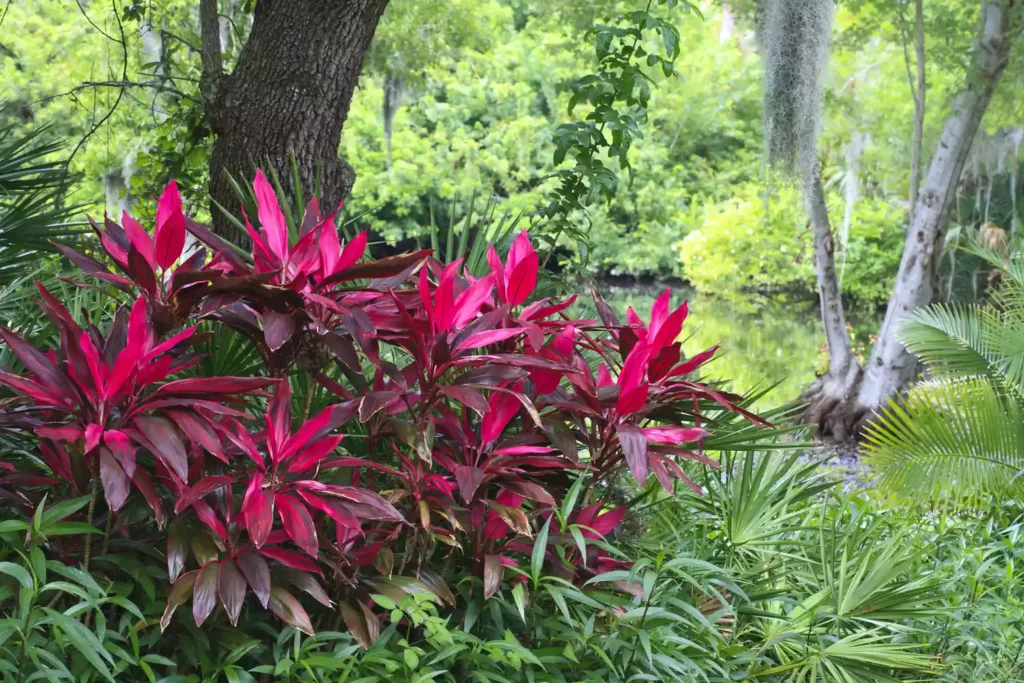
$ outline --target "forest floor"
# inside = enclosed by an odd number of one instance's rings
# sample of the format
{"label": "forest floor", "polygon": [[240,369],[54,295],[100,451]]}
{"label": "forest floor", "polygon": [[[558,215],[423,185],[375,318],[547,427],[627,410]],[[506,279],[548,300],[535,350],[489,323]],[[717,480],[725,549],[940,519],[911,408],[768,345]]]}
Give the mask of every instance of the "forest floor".
{"label": "forest floor", "polygon": [[844,490],[849,491],[854,489],[869,488],[873,485],[869,478],[869,471],[856,444],[838,443],[820,443],[813,448],[806,451],[802,458],[809,460],[815,460],[821,462],[823,467],[842,476]]}

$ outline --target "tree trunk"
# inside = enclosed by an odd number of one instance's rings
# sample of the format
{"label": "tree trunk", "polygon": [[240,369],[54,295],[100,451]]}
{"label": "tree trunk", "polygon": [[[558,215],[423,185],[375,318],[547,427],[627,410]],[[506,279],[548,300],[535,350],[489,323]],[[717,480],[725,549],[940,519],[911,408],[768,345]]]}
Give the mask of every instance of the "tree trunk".
{"label": "tree trunk", "polygon": [[916,61],[916,86],[913,91],[914,99],[914,123],[911,156],[911,170],[909,198],[912,211],[915,207],[918,199],[921,176],[923,136],[925,114],[926,92],[925,55],[923,10],[923,0],[915,0],[915,19],[914,38]]}
{"label": "tree trunk", "polygon": [[1015,11],[1014,0],[981,0],[981,25],[975,47],[975,57],[963,90],[954,102],[913,211],[902,258],[884,320],[855,397],[836,407],[827,420],[818,420],[824,426],[842,424],[842,435],[858,433],[882,403],[906,386],[914,374],[916,363],[896,338],[897,328],[907,314],[931,301],[937,287],[942,246],[956,189],[972,143],[1001,76],[1007,65],[1011,39],[1011,15]]}
{"label": "tree trunk", "polygon": [[[805,173],[803,184],[806,209],[813,235],[814,256],[822,318],[828,347],[829,363],[828,373],[812,386],[810,390],[814,395],[809,404],[805,417],[807,422],[819,424],[829,416],[836,406],[849,399],[861,373],[860,365],[853,353],[847,327],[834,258],[834,240],[818,166],[815,162]],[[827,429],[838,438],[846,438],[842,424]]]}
{"label": "tree trunk", "polygon": [[[211,52],[203,62],[204,99],[216,138],[210,163],[211,199],[230,210],[239,205],[227,177],[250,180],[255,165],[276,171],[287,191],[301,190],[307,199],[318,185],[325,208],[337,206],[355,182],[352,168],[338,156],[339,138],[362,67],[363,59],[388,0],[259,0],[255,9],[252,28],[231,76],[219,74],[219,60],[219,25],[202,20],[204,53]],[[240,237],[218,209],[211,207],[215,231],[231,240]],[[292,188],[292,156],[296,163],[302,188]],[[201,20],[203,7],[216,6],[216,0],[201,0]],[[212,57],[215,43],[218,57]]]}

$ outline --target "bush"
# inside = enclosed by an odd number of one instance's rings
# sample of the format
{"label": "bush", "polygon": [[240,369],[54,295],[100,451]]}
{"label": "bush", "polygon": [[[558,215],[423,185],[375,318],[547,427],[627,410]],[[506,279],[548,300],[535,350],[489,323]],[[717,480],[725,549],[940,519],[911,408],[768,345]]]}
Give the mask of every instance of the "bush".
{"label": "bush", "polygon": [[[98,583],[129,582],[122,596],[144,604],[140,628],[174,629],[176,643],[196,643],[177,656],[179,671],[225,672],[265,645],[241,636],[270,627],[264,608],[297,632],[317,634],[315,644],[356,642],[364,648],[404,636],[403,665],[416,671],[414,646],[451,647],[456,637],[428,602],[463,611],[466,634],[458,636],[470,651],[515,669],[539,659],[511,642],[536,637],[500,626],[517,613],[525,623],[527,605],[555,605],[565,622],[551,634],[577,668],[589,646],[616,677],[639,665],[632,622],[595,625],[595,615],[656,599],[645,566],[632,569],[602,541],[618,526],[627,508],[606,503],[609,484],[625,472],[642,488],[650,478],[670,490],[677,478],[692,484],[679,462],[714,463],[698,451],[735,432],[740,421],[764,424],[734,397],[691,378],[716,349],[683,360],[678,339],[688,309],[669,310],[669,291],[657,299],[646,323],[631,308],[622,324],[595,291],[601,325],[569,314],[576,298],[532,300],[540,260],[525,232],[515,239],[504,262],[491,247],[488,276],[463,275],[460,259],[444,265],[423,251],[375,260],[366,257],[366,233],[342,242],[332,216],[323,217],[317,204],[281,205],[268,181],[258,173],[252,191],[259,228],[245,220],[253,251],[245,255],[184,215],[175,184],[169,184],[158,202],[153,236],[130,217],[94,228],[112,269],[89,254],[61,248],[114,302],[74,314],[39,283],[40,305],[60,344],[43,351],[12,330],[0,334],[23,370],[0,373],[0,381],[13,392],[0,414],[10,449],[0,467],[0,490],[14,516],[0,527],[12,549],[45,500],[61,510],[67,533],[30,536],[23,553],[93,571]],[[467,634],[485,607],[491,613],[484,641]],[[600,603],[585,587],[595,582],[609,584]],[[185,253],[186,232],[207,246]],[[490,598],[511,594],[513,609],[503,609]],[[584,605],[583,616],[567,608],[566,600]],[[192,627],[174,614],[191,610]],[[79,613],[57,598],[68,618]],[[92,539],[104,525],[102,547]],[[332,636],[343,623],[349,636]]]}
{"label": "bush", "polygon": [[[750,292],[789,292],[812,297],[817,290],[813,258],[813,241],[798,189],[790,186],[779,187],[766,201],[762,185],[751,184],[741,187],[733,201],[705,207],[703,224],[679,244],[684,276],[700,291],[729,296]],[[844,263],[842,249],[836,251],[837,268],[842,274],[841,289],[846,296],[863,302],[881,303],[887,300],[898,265],[903,237],[899,212],[883,199],[863,199],[855,205]],[[830,214],[837,223],[833,228],[838,234],[844,207],[842,197],[830,192],[827,196]]]}

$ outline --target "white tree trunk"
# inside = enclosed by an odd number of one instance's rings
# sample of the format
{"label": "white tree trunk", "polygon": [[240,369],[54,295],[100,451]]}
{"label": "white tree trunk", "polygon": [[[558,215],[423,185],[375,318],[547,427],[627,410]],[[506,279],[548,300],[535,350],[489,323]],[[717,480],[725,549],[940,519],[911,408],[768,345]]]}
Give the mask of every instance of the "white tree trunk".
{"label": "white tree trunk", "polygon": [[923,0],[915,0],[915,17],[914,38],[917,80],[913,91],[914,99],[914,124],[912,144],[910,187],[909,197],[911,210],[915,207],[918,199],[921,175],[923,138],[926,98],[925,46],[924,41]]}
{"label": "white tree trunk", "polygon": [[902,259],[883,323],[869,361],[857,396],[858,412],[873,411],[887,398],[906,386],[915,371],[915,362],[896,338],[897,327],[907,314],[932,301],[943,240],[956,188],[971,145],[1000,78],[1007,65],[1011,39],[1011,15],[1019,11],[1014,0],[981,0],[981,26],[975,48],[974,61],[963,90],[954,102],[913,211]]}
{"label": "white tree trunk", "polygon": [[730,41],[734,35],[735,27],[735,17],[732,8],[728,2],[723,0],[722,5],[722,22],[720,28],[719,38],[720,44],[724,44]]}

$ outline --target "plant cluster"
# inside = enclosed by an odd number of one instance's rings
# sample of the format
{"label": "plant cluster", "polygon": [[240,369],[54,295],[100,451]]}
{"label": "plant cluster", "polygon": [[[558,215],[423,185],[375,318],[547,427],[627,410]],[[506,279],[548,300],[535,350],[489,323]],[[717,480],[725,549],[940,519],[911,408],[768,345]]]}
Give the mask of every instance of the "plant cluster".
{"label": "plant cluster", "polygon": [[[764,421],[742,408],[739,398],[691,377],[717,349],[683,359],[678,339],[687,316],[686,304],[673,309],[666,290],[645,321],[630,308],[623,323],[594,291],[599,320],[571,316],[576,297],[532,299],[540,263],[526,232],[515,238],[504,261],[492,247],[485,256],[491,272],[479,278],[462,271],[461,259],[443,265],[426,251],[374,260],[366,256],[366,234],[342,241],[332,215],[323,216],[317,203],[284,206],[260,172],[253,185],[258,228],[244,217],[253,250],[244,255],[186,217],[173,182],[159,199],[153,235],[131,217],[94,226],[104,258],[62,248],[116,305],[108,321],[77,319],[44,285],[38,285],[39,303],[58,335],[58,347],[42,351],[11,329],[0,333],[22,369],[0,373],[13,395],[3,405],[2,427],[22,448],[0,464],[0,492],[20,514],[3,531],[18,534],[48,499],[78,532],[31,536],[11,543],[28,557],[89,568],[97,522],[105,520],[102,557],[136,543],[164,542],[165,579],[172,582],[159,625],[170,629],[177,609],[189,603],[196,627],[212,619],[219,605],[230,625],[239,623],[248,594],[291,627],[309,634],[340,622],[364,648],[376,641],[386,621],[425,625],[395,612],[407,596],[460,606],[510,589],[522,612],[527,601],[524,584],[551,574],[566,591],[623,566],[601,542],[617,527],[627,509],[602,499],[608,484],[626,472],[641,488],[651,480],[672,491],[676,479],[695,487],[682,463],[715,464],[701,452],[703,443],[731,416],[758,425]],[[219,353],[230,354],[241,344],[256,362],[245,375],[203,374]],[[640,589],[624,575],[619,588],[631,601]],[[235,337],[224,347],[209,345],[225,328]],[[323,607],[313,610],[296,596],[303,593]],[[314,395],[330,398],[313,412]],[[293,400],[293,384],[303,390],[302,400]],[[456,599],[450,578],[462,581]]]}

